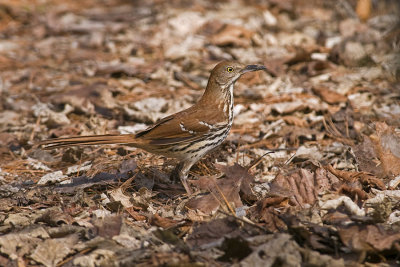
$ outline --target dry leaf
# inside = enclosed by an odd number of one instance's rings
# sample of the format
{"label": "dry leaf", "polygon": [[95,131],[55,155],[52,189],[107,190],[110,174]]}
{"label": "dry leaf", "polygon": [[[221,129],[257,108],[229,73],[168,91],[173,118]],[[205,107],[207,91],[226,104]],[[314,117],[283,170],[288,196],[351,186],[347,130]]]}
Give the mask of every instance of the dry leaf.
{"label": "dry leaf", "polygon": [[371,135],[370,137],[374,144],[375,150],[381,162],[383,168],[387,176],[396,176],[400,174],[400,134],[396,133],[394,127],[389,126],[383,122],[378,122],[375,124],[376,130],[376,135]]}
{"label": "dry leaf", "polygon": [[51,267],[56,266],[60,262],[72,251],[72,247],[78,242],[79,238],[80,237],[76,234],[68,236],[70,237],[62,238],[47,239],[40,243],[38,245],[34,251],[31,255],[31,258],[47,267]]}
{"label": "dry leaf", "polygon": [[45,223],[50,226],[57,226],[63,224],[72,224],[74,220],[71,215],[65,212],[59,210],[55,210],[51,209],[52,210],[48,210],[42,215],[36,219],[35,218],[35,223],[36,223],[40,222]]}
{"label": "dry leaf", "polygon": [[388,250],[398,251],[394,248],[394,244],[400,242],[400,233],[396,232],[391,232],[384,229],[378,225],[352,225],[352,226],[340,228],[338,232],[341,240],[345,245],[353,250],[358,252],[363,251],[376,253]]}
{"label": "dry leaf", "polygon": [[370,17],[371,13],[372,5],[372,1],[370,0],[358,0],[356,8],[356,12],[358,16],[362,21],[365,21]]}
{"label": "dry leaf", "polygon": [[243,179],[238,179],[222,178],[217,180],[212,177],[202,177],[195,184],[202,188],[207,189],[210,193],[190,200],[186,205],[187,208],[192,209],[197,209],[206,214],[210,214],[215,212],[220,206],[225,207],[229,210],[239,207],[243,206],[239,196],[240,186]]}
{"label": "dry leaf", "polygon": [[114,216],[107,216],[103,219],[97,219],[93,220],[92,224],[96,227],[95,228],[93,232],[97,235],[108,238],[111,238],[116,235],[119,235],[121,230],[122,224],[122,217],[117,215],[112,215]]}
{"label": "dry leaf", "polygon": [[[334,185],[338,182],[337,178],[335,177],[325,170],[321,168],[319,168],[314,172],[304,169],[300,169],[294,172],[290,173],[282,173],[278,174],[272,184],[278,186],[278,188],[285,188],[286,192],[290,192],[290,204],[293,205],[299,206],[304,208],[306,204],[313,204],[317,199],[318,194],[325,191],[332,190]],[[271,190],[270,194],[275,194]]]}
{"label": "dry leaf", "polygon": [[200,248],[214,247],[222,244],[223,239],[229,237],[233,237],[240,236],[245,237],[249,234],[243,229],[246,225],[244,227],[240,227],[240,223],[233,217],[226,217],[222,219],[216,219],[208,222],[196,223],[194,224],[192,233],[187,237],[187,242],[193,249]]}
{"label": "dry leaf", "polygon": [[297,117],[298,116],[286,115],[288,116],[283,116],[282,118],[287,124],[296,126],[306,128],[308,125],[307,121],[304,119]]}
{"label": "dry leaf", "polygon": [[239,193],[240,192],[242,193],[243,197],[246,201],[254,201],[255,196],[251,189],[250,184],[254,181],[254,177],[248,173],[248,170],[237,164],[228,167],[216,165],[218,168],[225,173],[226,177],[220,179],[216,179],[213,177],[203,177],[196,181],[191,181],[196,185],[202,189],[211,193],[209,193],[191,200],[185,206],[190,209],[197,209],[206,214],[210,214],[216,211],[221,206],[227,206],[227,209],[231,211],[236,208],[243,206]]}
{"label": "dry leaf", "polygon": [[152,225],[158,226],[162,228],[167,229],[177,225],[177,224],[181,222],[179,221],[168,218],[161,217],[161,216],[156,213],[150,218],[149,223]]}
{"label": "dry leaf", "polygon": [[360,170],[371,173],[377,176],[377,177],[384,178],[385,172],[382,165],[379,161],[377,152],[375,151],[373,143],[371,139],[367,136],[362,136],[362,142],[352,146],[353,151],[356,157],[357,162]]}
{"label": "dry leaf", "polygon": [[216,34],[211,37],[211,42],[216,45],[221,46],[225,46],[229,45],[247,47],[251,45],[251,38],[254,33],[251,31],[246,29],[246,28],[239,26],[228,24],[221,30]]}
{"label": "dry leaf", "polygon": [[313,92],[319,96],[323,101],[329,104],[334,104],[343,103],[347,101],[347,97],[344,96],[326,87],[320,86],[318,87],[314,86],[313,88]]}
{"label": "dry leaf", "polygon": [[343,179],[348,182],[353,183],[357,181],[359,181],[365,186],[372,186],[377,188],[381,190],[385,190],[386,188],[385,184],[380,179],[369,173],[363,172],[346,171],[334,169],[331,165],[327,165],[326,168],[328,170],[333,174],[338,177]]}
{"label": "dry leaf", "polygon": [[147,219],[147,217],[141,214],[138,213],[140,212],[135,211],[133,207],[129,207],[131,208],[126,208],[125,211],[127,211],[132,218],[137,221],[143,221]]}
{"label": "dry leaf", "polygon": [[290,206],[288,204],[289,199],[286,197],[281,197],[268,197],[264,199],[257,202],[254,212],[250,212],[251,218],[257,221],[262,221],[266,223],[265,227],[271,232],[278,232],[282,230],[286,229],[286,225],[280,217],[281,212],[283,211],[282,208]]}

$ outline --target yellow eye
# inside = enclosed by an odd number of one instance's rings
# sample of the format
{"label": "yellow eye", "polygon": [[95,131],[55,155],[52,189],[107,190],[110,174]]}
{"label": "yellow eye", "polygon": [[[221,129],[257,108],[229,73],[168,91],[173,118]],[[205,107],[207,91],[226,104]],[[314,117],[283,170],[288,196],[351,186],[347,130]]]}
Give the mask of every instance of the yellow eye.
{"label": "yellow eye", "polygon": [[233,72],[234,69],[231,67],[227,67],[226,70],[228,72]]}

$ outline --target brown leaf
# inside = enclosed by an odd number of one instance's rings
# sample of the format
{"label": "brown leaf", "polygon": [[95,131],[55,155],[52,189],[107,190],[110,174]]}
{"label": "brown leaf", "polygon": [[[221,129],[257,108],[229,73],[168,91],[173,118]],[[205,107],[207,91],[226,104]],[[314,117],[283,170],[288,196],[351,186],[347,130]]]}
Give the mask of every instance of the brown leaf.
{"label": "brown leaf", "polygon": [[77,243],[79,239],[79,235],[75,234],[64,238],[47,239],[39,243],[31,255],[32,259],[38,262],[43,264],[45,266],[55,266],[65,258],[71,251],[73,246]]}
{"label": "brown leaf", "polygon": [[209,191],[210,193],[191,200],[185,206],[190,209],[197,209],[207,214],[209,214],[218,209],[221,205],[225,206],[229,203],[228,209],[235,208],[243,206],[239,193],[240,191],[245,201],[253,202],[256,198],[251,189],[250,184],[254,181],[254,177],[248,173],[247,169],[235,163],[233,166],[223,166],[217,165],[217,168],[224,172],[225,172],[226,177],[220,179],[216,179],[213,177],[203,177],[196,181],[191,181],[201,189]]}
{"label": "brown leaf", "polygon": [[191,247],[196,248],[209,247],[213,247],[221,243],[225,237],[237,237],[235,236],[248,237],[248,232],[241,229],[247,225],[241,226],[238,222],[234,217],[226,217],[222,219],[217,219],[207,222],[199,223],[195,223],[193,227],[193,231],[188,237],[186,241]]}
{"label": "brown leaf", "polygon": [[335,245],[337,242],[337,238],[332,234],[334,234],[330,227],[312,223],[313,222],[304,222],[299,220],[298,216],[288,214],[284,214],[282,217],[286,224],[288,229],[287,231],[293,235],[296,239],[301,244],[306,247],[310,247],[321,252],[332,253],[334,252]]}
{"label": "brown leaf", "polygon": [[150,218],[149,223],[152,225],[158,226],[163,228],[166,229],[170,228],[178,224],[180,221],[175,220],[168,218],[161,217],[161,216],[156,213]]}
{"label": "brown leaf", "polygon": [[18,137],[13,134],[7,133],[8,132],[4,132],[0,133],[0,146],[5,146],[9,147],[14,146],[16,147],[19,146],[19,143],[17,138]]}
{"label": "brown leaf", "polygon": [[189,255],[181,254],[183,253],[169,252],[159,252],[154,254],[153,254],[151,258],[151,263],[145,264],[143,265],[152,266],[187,266],[191,265]]}
{"label": "brown leaf", "polygon": [[74,126],[75,125],[67,125],[52,129],[49,132],[49,136],[56,138],[58,137],[65,136],[72,136],[77,135],[79,134],[81,130],[78,125]]}
{"label": "brown leaf", "polygon": [[400,242],[400,233],[393,233],[388,231],[384,229],[378,225],[351,225],[353,226],[340,228],[338,232],[341,240],[345,245],[355,251],[361,251],[372,252],[377,253],[385,250],[389,250],[393,249],[394,242]]}
{"label": "brown leaf", "polygon": [[344,225],[349,223],[352,222],[348,214],[341,212],[337,210],[332,210],[334,211],[330,211],[325,215],[324,215],[322,219],[324,223],[324,224],[337,225]]}
{"label": "brown leaf", "polygon": [[124,76],[134,76],[140,73],[140,68],[134,65],[130,64],[118,63],[120,64],[102,64],[97,66],[96,75],[104,76],[107,75],[115,77]]}
{"label": "brown leaf", "polygon": [[369,18],[371,14],[372,2],[371,0],[358,0],[356,8],[356,12],[361,21],[365,21]]}
{"label": "brown leaf", "polygon": [[329,69],[332,65],[330,62],[326,61],[315,60],[310,62],[304,63],[307,70],[306,74],[309,76],[316,76],[320,74],[323,74],[325,70]]}
{"label": "brown leaf", "polygon": [[254,183],[254,179],[255,179],[254,175],[253,175],[249,173],[247,168],[243,167],[236,163],[232,166],[230,166],[216,165],[216,168],[225,173],[226,177],[229,177],[233,179],[242,179],[240,186],[240,191],[241,197],[244,201],[251,202],[256,200],[257,198],[253,191],[252,190],[251,184]]}
{"label": "brown leaf", "polygon": [[371,135],[370,137],[374,145],[375,150],[380,160],[385,173],[388,176],[396,176],[400,174],[400,134],[396,133],[394,127],[389,126],[383,122],[378,122],[375,124],[376,130],[376,135]]}
{"label": "brown leaf", "polygon": [[111,88],[109,86],[102,83],[96,83],[86,86],[77,86],[73,89],[67,92],[59,94],[56,94],[51,97],[51,101],[55,104],[63,104],[67,103],[76,109],[77,111],[92,114],[96,111],[100,111],[100,113],[105,113],[105,115],[109,114],[111,111],[110,109],[116,106],[115,100],[112,96]]}
{"label": "brown leaf", "polygon": [[251,86],[263,83],[263,81],[261,77],[261,72],[248,72],[241,77],[240,82],[245,84],[250,87]]}
{"label": "brown leaf", "polygon": [[211,19],[202,25],[197,32],[197,34],[202,35],[207,35],[205,36],[213,35],[217,34],[220,30],[226,26],[220,21],[221,20]]}
{"label": "brown leaf", "polygon": [[283,116],[282,118],[287,124],[296,126],[301,127],[307,127],[308,125],[307,121],[304,119],[300,118],[296,116],[290,115],[285,115],[287,116]]}
{"label": "brown leaf", "polygon": [[0,236],[0,250],[3,255],[8,255],[11,259],[19,257],[23,257],[25,255],[30,253],[37,245],[37,244],[41,242],[42,238],[49,238],[48,234],[44,228],[41,227],[33,231],[31,230],[29,234],[23,232],[17,233],[11,233]]}
{"label": "brown leaf", "polygon": [[371,173],[375,175],[380,178],[385,177],[385,172],[383,168],[382,164],[379,164],[378,156],[374,148],[372,140],[367,136],[362,136],[363,140],[356,145],[352,146],[353,151],[360,170]]}
{"label": "brown leaf", "polygon": [[214,188],[214,191],[217,191],[216,188],[217,183],[214,177],[202,177],[197,181],[192,183],[196,185],[200,188],[206,189],[212,193],[206,193],[206,195],[195,198],[188,201],[186,205],[186,208],[195,210],[199,210],[206,214],[210,214],[214,212],[218,209],[220,205],[223,205],[223,201],[220,200],[222,197],[219,192],[214,193],[211,188]]}
{"label": "brown leaf", "polygon": [[4,146],[1,146],[0,144],[0,156],[2,159],[3,163],[10,161],[13,161],[15,158],[12,153],[8,147]]}
{"label": "brown leaf", "polygon": [[240,262],[240,266],[246,267],[261,266],[303,266],[301,265],[308,266],[304,262],[301,253],[301,249],[297,243],[297,242],[293,240],[291,235],[282,233],[278,233],[267,237],[268,239],[258,246],[254,248],[253,252],[250,255]]}
{"label": "brown leaf", "polygon": [[299,112],[307,109],[308,107],[306,104],[300,101],[291,101],[289,102],[279,102],[272,105],[271,108],[273,110],[280,114],[288,114],[296,112]]}
{"label": "brown leaf", "polygon": [[119,235],[121,230],[122,224],[122,217],[117,215],[112,215],[114,216],[108,216],[102,219],[96,219],[92,222],[95,227],[95,231],[94,231],[97,235],[108,238],[111,238],[116,235]]}
{"label": "brown leaf", "polygon": [[334,113],[330,118],[326,118],[329,127],[325,126],[327,131],[333,136],[343,138],[350,143],[354,143],[354,139],[359,139],[359,134],[354,126],[354,111],[350,104],[345,107],[341,108],[338,112]]}
{"label": "brown leaf", "polygon": [[[296,206],[305,207],[305,204],[313,204],[317,199],[317,195],[321,192],[333,189],[333,185],[338,182],[337,178],[335,177],[325,170],[319,167],[314,173],[306,169],[300,169],[290,173],[279,173],[272,183],[272,185],[277,185],[282,188],[290,192],[290,204]],[[275,193],[271,191],[271,195]]]}
{"label": "brown leaf", "polygon": [[308,203],[311,204],[315,202],[317,194],[313,180],[313,174],[309,171],[305,169],[300,169],[299,171],[292,174],[288,177],[284,177],[281,175],[275,178],[274,182],[279,183],[277,184],[285,188],[292,189],[293,194],[291,200],[297,205],[304,207],[304,205]]}
{"label": "brown leaf", "polygon": [[293,65],[297,63],[308,61],[311,59],[311,54],[312,50],[310,49],[305,49],[302,47],[295,47],[291,48],[292,55],[287,57],[285,60],[285,63],[289,65]]}
{"label": "brown leaf", "polygon": [[143,221],[147,219],[147,217],[134,210],[134,207],[129,207],[131,208],[126,208],[125,211],[127,211],[132,218],[137,221]]}
{"label": "brown leaf", "polygon": [[347,101],[347,97],[344,96],[326,87],[322,86],[316,87],[317,86],[313,87],[313,92],[319,96],[323,101],[329,104],[334,104],[343,103]]}
{"label": "brown leaf", "polygon": [[371,186],[377,188],[381,190],[386,190],[386,187],[382,180],[378,178],[373,175],[368,173],[362,172],[358,177],[361,183],[365,186]]}
{"label": "brown leaf", "polygon": [[230,45],[242,47],[247,47],[251,45],[251,38],[254,33],[251,31],[243,27],[229,24],[228,23],[225,27],[216,34],[211,37],[211,43],[212,43],[219,46],[225,46]]}
{"label": "brown leaf", "polygon": [[311,140],[315,140],[316,136],[320,135],[321,134],[317,130],[303,127],[288,125],[284,125],[279,132],[279,136],[284,136],[286,140],[287,139],[289,144],[299,145],[301,139]]}
{"label": "brown leaf", "polygon": [[338,189],[338,193],[341,194],[343,194],[348,196],[352,199],[364,200],[368,199],[368,194],[364,192],[361,188],[358,188],[352,185],[352,186],[345,184],[344,184]]}
{"label": "brown leaf", "polygon": [[179,81],[183,82],[184,84],[192,89],[197,90],[202,90],[202,87],[196,83],[196,82],[192,80],[190,76],[182,72],[174,71],[174,78]]}
{"label": "brown leaf", "polygon": [[217,180],[213,177],[203,177],[198,180],[199,181],[193,182],[202,188],[207,189],[210,193],[191,200],[185,206],[190,209],[197,209],[201,211],[206,214],[210,214],[218,209],[221,205],[226,207],[228,201],[228,209],[232,208],[233,203],[235,208],[243,206],[243,205],[240,199],[239,193],[241,181],[242,179],[238,180],[236,179],[222,178]]}
{"label": "brown leaf", "polygon": [[57,226],[61,224],[72,224],[74,220],[68,213],[57,210],[49,209],[42,215],[35,220],[35,223],[42,222],[47,224],[50,226]]}
{"label": "brown leaf", "polygon": [[325,168],[331,172],[331,173],[340,178],[348,182],[353,183],[356,181],[360,181],[364,186],[372,186],[377,188],[381,190],[385,190],[386,188],[385,184],[378,178],[371,174],[366,172],[362,172],[348,171],[334,169],[331,165],[327,165]]}
{"label": "brown leaf", "polygon": [[288,207],[288,198],[284,197],[268,197],[264,199],[259,201],[258,201],[255,208],[250,209],[251,218],[257,221],[262,221],[266,223],[265,228],[271,232],[277,232],[281,230],[286,230],[286,224],[282,221],[280,217],[279,218],[280,213],[277,209],[281,210],[284,207]]}
{"label": "brown leaf", "polygon": [[280,58],[282,59],[271,59],[264,63],[264,64],[266,67],[268,73],[274,77],[278,77],[284,75],[285,73],[286,67],[284,64],[286,63],[286,59]]}

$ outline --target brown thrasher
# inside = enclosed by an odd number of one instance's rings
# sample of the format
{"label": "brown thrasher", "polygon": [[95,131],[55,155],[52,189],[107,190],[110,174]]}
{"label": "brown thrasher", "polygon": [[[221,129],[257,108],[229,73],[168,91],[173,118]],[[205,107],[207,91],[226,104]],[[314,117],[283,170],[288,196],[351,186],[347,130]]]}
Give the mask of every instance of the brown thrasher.
{"label": "brown thrasher", "polygon": [[265,66],[259,65],[246,65],[231,61],[223,61],[214,67],[209,78],[207,86],[205,91],[199,102],[187,109],[164,118],[147,129],[135,134],[111,135],[100,135],[72,137],[52,139],[43,141],[38,145],[44,145],[48,148],[64,147],[68,146],[81,145],[116,144],[125,144],[140,148],[152,153],[174,158],[181,160],[173,173],[179,177],[187,193],[191,195],[191,190],[186,181],[189,170],[194,164],[208,152],[222,143],[227,136],[231,128],[233,119],[233,85],[244,73],[259,70],[266,70]]}

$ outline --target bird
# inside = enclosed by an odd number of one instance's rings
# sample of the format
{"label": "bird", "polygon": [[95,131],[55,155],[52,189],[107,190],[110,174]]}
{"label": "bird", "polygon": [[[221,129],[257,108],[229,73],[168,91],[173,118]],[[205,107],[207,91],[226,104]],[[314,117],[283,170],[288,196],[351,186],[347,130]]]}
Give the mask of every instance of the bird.
{"label": "bird", "polygon": [[115,134],[80,136],[51,139],[42,141],[38,144],[46,149],[85,145],[116,144],[122,144],[139,148],[151,153],[168,157],[178,159],[179,163],[172,173],[175,177],[179,179],[184,187],[188,195],[193,194],[187,182],[188,175],[190,168],[206,154],[221,144],[226,138],[232,126],[234,101],[233,91],[235,82],[245,73],[267,69],[262,65],[247,65],[234,61],[222,61],[215,66],[211,72],[206,88],[202,96],[197,103],[186,109],[166,117],[160,120],[146,129],[134,134]]}

